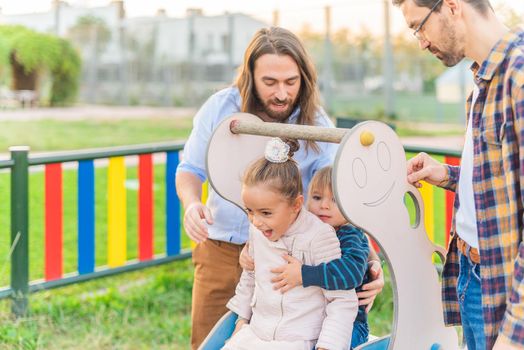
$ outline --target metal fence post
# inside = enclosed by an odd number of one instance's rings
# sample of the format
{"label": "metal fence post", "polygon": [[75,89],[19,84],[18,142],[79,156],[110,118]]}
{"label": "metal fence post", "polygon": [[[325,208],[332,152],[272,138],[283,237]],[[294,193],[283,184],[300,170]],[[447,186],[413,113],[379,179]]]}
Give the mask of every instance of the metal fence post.
{"label": "metal fence post", "polygon": [[12,249],[11,262],[11,280],[12,302],[12,311],[17,318],[26,315],[28,306],[29,259],[28,244],[28,214],[29,210],[28,203],[28,160],[29,146],[15,146],[9,148],[14,165],[11,172],[11,245]]}

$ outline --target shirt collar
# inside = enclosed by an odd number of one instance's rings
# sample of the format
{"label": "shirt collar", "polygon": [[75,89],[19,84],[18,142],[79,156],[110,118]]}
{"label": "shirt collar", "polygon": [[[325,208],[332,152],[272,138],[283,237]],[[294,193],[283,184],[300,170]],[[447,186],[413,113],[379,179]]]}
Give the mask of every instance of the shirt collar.
{"label": "shirt collar", "polygon": [[289,117],[286,121],[286,123],[292,124],[296,124],[296,122],[300,114],[300,106],[297,105]]}
{"label": "shirt collar", "polygon": [[287,236],[292,235],[299,233],[303,233],[303,229],[302,225],[304,222],[307,210],[303,207],[302,207],[300,211],[295,220],[288,229],[286,234]]}
{"label": "shirt collar", "polygon": [[470,68],[474,75],[477,81],[481,79],[488,81],[492,79],[497,69],[504,60],[511,49],[520,41],[524,39],[524,30],[519,29],[508,32],[496,43],[485,61],[480,65],[476,62],[473,63]]}

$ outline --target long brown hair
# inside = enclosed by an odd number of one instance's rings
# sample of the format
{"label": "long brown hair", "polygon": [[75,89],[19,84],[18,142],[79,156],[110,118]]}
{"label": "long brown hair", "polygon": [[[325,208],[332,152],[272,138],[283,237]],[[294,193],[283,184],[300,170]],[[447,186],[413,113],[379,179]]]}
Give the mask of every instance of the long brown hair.
{"label": "long brown hair", "polygon": [[[298,37],[288,30],[280,27],[262,28],[255,34],[246,50],[243,64],[240,68],[235,83],[239,90],[242,101],[241,111],[255,114],[260,108],[260,102],[255,88],[254,77],[254,68],[256,60],[260,57],[266,54],[288,55],[295,61],[299,69],[301,77],[301,85],[298,98],[297,103],[300,108],[300,114],[297,120],[297,124],[310,125],[315,125],[315,117],[320,107],[319,100],[319,94],[317,84],[317,74],[312,61]],[[312,141],[308,141],[306,146],[311,146],[313,149],[318,150],[316,143]]]}

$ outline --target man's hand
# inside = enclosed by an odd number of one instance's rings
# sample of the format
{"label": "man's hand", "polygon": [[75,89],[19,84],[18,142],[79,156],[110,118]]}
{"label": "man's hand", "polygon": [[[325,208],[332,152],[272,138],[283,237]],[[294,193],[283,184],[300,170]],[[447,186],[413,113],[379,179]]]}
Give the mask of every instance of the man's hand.
{"label": "man's hand", "polygon": [[282,257],[289,263],[287,264],[271,270],[272,273],[279,274],[270,280],[274,284],[273,289],[276,290],[280,290],[281,293],[284,293],[296,286],[302,285],[302,271],[301,273],[302,262],[295,258],[286,254]]}
{"label": "man's hand", "polygon": [[255,267],[254,259],[249,255],[249,243],[246,243],[241,252],[239,259],[239,263],[241,267],[245,270],[250,271],[254,271]]}
{"label": "man's hand", "polygon": [[363,285],[361,291],[357,293],[359,300],[359,305],[366,306],[366,314],[370,311],[376,297],[382,290],[384,286],[384,282],[383,271],[380,262],[376,260],[371,260],[373,261],[368,262],[368,272],[371,280],[372,281],[368,283]]}
{"label": "man's hand", "polygon": [[505,337],[501,336],[498,336],[495,344],[493,348],[493,350],[513,350],[522,349],[522,347],[520,346],[514,345],[508,341]]}
{"label": "man's hand", "polygon": [[185,208],[184,219],[184,227],[187,234],[190,238],[197,243],[200,243],[204,241],[208,238],[208,232],[207,228],[206,223],[210,225],[213,224],[213,221],[211,213],[207,207],[200,202],[194,202]]}
{"label": "man's hand", "polygon": [[422,185],[419,181],[423,180],[433,185],[440,185],[444,183],[449,179],[448,168],[443,164],[430,157],[428,154],[423,152],[418,154],[407,162],[407,181],[419,189]]}

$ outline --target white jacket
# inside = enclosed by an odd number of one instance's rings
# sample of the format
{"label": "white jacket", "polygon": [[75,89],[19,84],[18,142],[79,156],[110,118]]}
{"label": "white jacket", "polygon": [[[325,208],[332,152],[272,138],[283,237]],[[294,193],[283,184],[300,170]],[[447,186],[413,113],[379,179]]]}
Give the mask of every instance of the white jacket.
{"label": "white jacket", "polygon": [[318,339],[316,346],[332,350],[347,349],[350,343],[353,325],[358,309],[358,299],[354,290],[343,290],[329,291],[316,287],[296,287],[283,294],[274,290],[270,279],[275,276],[269,271],[286,263],[281,256],[288,253],[308,265],[316,265],[341,257],[339,241],[333,228],[303,208],[297,219],[282,238],[275,242],[270,241],[251,224],[249,239],[251,256],[255,259],[255,272],[243,271],[235,296],[228,302],[227,307],[241,317],[250,320],[250,326],[255,334],[264,341],[283,340],[290,341]]}

